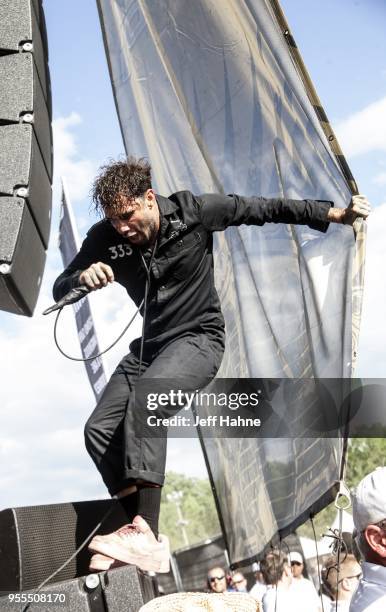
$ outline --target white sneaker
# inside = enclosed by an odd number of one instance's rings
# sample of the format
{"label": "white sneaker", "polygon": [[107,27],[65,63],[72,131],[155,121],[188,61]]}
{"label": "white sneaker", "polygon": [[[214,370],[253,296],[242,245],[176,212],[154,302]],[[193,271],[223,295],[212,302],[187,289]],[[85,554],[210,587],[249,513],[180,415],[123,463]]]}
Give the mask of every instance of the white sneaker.
{"label": "white sneaker", "polygon": [[96,553],[91,558],[89,566],[89,570],[92,572],[97,571],[105,571],[126,565],[124,562],[109,557],[102,554]]}
{"label": "white sneaker", "polygon": [[[158,542],[148,524],[141,516],[137,515],[133,520],[133,523],[125,525],[111,534],[94,536],[88,547],[93,552],[100,553],[106,557],[128,564],[134,564],[144,571],[153,571],[159,573],[167,573],[169,570],[169,542],[166,536],[160,535]],[[102,565],[102,560],[97,558],[96,562]]]}

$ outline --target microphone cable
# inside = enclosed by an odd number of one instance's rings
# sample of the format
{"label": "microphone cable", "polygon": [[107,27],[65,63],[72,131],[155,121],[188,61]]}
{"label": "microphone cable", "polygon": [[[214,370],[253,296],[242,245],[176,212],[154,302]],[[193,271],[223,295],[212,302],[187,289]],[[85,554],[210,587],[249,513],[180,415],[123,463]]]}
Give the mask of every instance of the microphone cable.
{"label": "microphone cable", "polygon": [[54,330],[54,339],[56,346],[61,354],[65,357],[73,361],[82,362],[86,362],[91,361],[101,356],[106,353],[117,344],[130,327],[144,304],[145,298],[141,302],[139,306],[127,325],[125,327],[118,337],[118,338],[114,340],[112,344],[102,351],[95,355],[88,358],[79,358],[68,355],[60,346],[58,341],[57,334],[57,329],[59,317],[64,307],[63,306],[59,309],[55,319]]}
{"label": "microphone cable", "polygon": [[[86,362],[91,361],[103,355],[113,348],[121,339],[131,326],[136,317],[144,306],[141,340],[139,365],[138,368],[138,378],[140,375],[143,358],[144,342],[144,335],[146,320],[148,294],[150,289],[151,279],[150,274],[151,266],[157,246],[157,240],[153,247],[148,267],[147,265],[142,252],[140,253],[143,265],[145,269],[146,273],[145,292],[144,297],[133,316],[118,337],[105,349],[99,353],[88,358],[78,357],[73,357],[64,351],[59,344],[57,333],[58,322],[61,312],[66,304],[63,304],[58,310],[55,321],[54,328],[54,339],[56,347],[63,356],[70,360],[80,362]],[[43,314],[48,314],[46,310]],[[88,291],[84,294],[87,295]]]}

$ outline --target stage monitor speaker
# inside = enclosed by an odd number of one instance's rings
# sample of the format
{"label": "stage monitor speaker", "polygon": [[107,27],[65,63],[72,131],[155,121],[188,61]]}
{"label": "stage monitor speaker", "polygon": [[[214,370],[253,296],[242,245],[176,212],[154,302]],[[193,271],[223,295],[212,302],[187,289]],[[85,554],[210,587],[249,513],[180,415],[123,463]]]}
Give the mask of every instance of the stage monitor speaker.
{"label": "stage monitor speaker", "polygon": [[25,200],[21,198],[0,197],[0,303],[3,309],[18,314],[27,314],[32,315],[40,288],[46,255],[42,241]]}
{"label": "stage monitor speaker", "polygon": [[[100,500],[14,508],[6,509],[0,512],[0,591],[23,591],[36,588],[40,584],[66,561],[75,551],[113,505],[113,511],[103,523],[98,533],[105,534],[114,531],[127,522],[127,517],[121,505],[115,500]],[[86,546],[60,573],[56,575],[52,582],[76,578],[87,574],[91,556]]]}
{"label": "stage monitor speaker", "polygon": [[0,612],[7,612],[21,611],[27,603],[15,605],[15,598],[23,596],[24,602],[28,602],[29,594],[32,602],[28,608],[28,612],[51,612],[55,611],[78,612],[138,612],[143,604],[155,598],[158,594],[156,579],[138,570],[135,566],[131,565],[96,574],[90,574],[84,577],[52,584],[37,592],[36,590],[24,591],[20,594],[15,592],[0,592]]}
{"label": "stage monitor speaker", "polygon": [[[31,248],[25,254],[19,251],[31,242],[35,251],[47,250],[49,235],[52,195],[51,190],[53,171],[51,114],[51,92],[48,65],[48,50],[45,21],[41,0],[0,0],[0,80],[2,84],[0,91],[0,199],[6,201],[2,205],[8,211],[0,217],[0,229],[2,242],[9,230],[13,247],[12,260],[0,258],[0,309],[19,314],[32,315],[38,297],[40,282],[34,282],[43,275],[45,257],[32,257]],[[14,241],[16,219],[20,218],[19,199],[23,198],[32,221],[19,230],[18,238]],[[20,277],[20,260],[26,266],[20,283]],[[40,241],[42,247],[38,250],[35,243],[36,235]],[[15,207],[14,216],[10,208],[12,201]],[[3,224],[11,220],[10,228]],[[29,237],[24,234],[32,229]],[[7,256],[11,255],[8,248]]]}
{"label": "stage monitor speaker", "polygon": [[[217,536],[215,539],[173,552],[177,564],[182,584],[183,591],[199,591],[207,588],[207,576],[208,570],[212,567],[222,567],[227,570],[228,563],[225,551],[225,544],[222,536]],[[162,585],[162,577],[160,583]]]}

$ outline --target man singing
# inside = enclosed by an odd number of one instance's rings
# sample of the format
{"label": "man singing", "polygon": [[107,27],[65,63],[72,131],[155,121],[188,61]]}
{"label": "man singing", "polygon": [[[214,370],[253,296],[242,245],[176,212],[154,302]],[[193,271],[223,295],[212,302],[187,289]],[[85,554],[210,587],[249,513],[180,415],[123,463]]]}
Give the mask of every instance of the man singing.
{"label": "man singing", "polygon": [[166,435],[141,436],[141,426],[146,408],[142,395],[133,393],[135,386],[152,380],[173,379],[181,391],[190,391],[203,388],[214,378],[220,366],[224,348],[224,321],[214,283],[213,264],[213,232],[244,224],[260,226],[267,222],[305,225],[325,233],[330,222],[352,225],[357,216],[366,218],[371,209],[365,196],[354,196],[346,209],[340,209],[325,201],[274,199],[215,194],[195,196],[187,190],[165,197],[155,194],[151,184],[151,167],[145,160],[130,158],[102,166],[93,186],[93,203],[104,218],[90,229],[79,252],[54,284],[54,299],[58,300],[74,287],[85,285],[93,291],[115,281],[123,285],[143,316],[143,335],[130,344],[130,353],[123,358],[114,372],[85,428],[86,447],[112,496],[118,496],[130,522],[113,534],[94,537],[89,547],[95,553],[91,560],[90,569],[103,570],[121,563],[134,563],[144,570],[168,571],[168,550],[166,538],[158,537],[158,522],[166,456]]}

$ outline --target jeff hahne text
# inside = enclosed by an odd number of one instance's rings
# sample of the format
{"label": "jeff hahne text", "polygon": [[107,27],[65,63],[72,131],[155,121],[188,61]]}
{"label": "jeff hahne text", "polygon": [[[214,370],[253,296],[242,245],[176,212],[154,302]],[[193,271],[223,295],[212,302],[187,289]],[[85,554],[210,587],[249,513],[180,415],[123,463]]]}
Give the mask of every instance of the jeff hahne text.
{"label": "jeff hahne text", "polygon": [[[249,393],[216,393],[193,391],[195,392],[186,392],[179,390],[169,390],[168,392],[147,394],[147,410],[152,411],[165,408],[171,408],[177,411],[201,408],[227,408],[233,412],[241,408],[257,408],[261,391]],[[193,418],[187,415],[175,414],[169,417],[159,416],[155,412],[147,417],[147,424],[151,427],[188,427],[192,426],[209,427],[261,427],[261,419],[257,417],[243,417],[239,415],[219,414],[211,414],[204,417],[194,413]]]}

